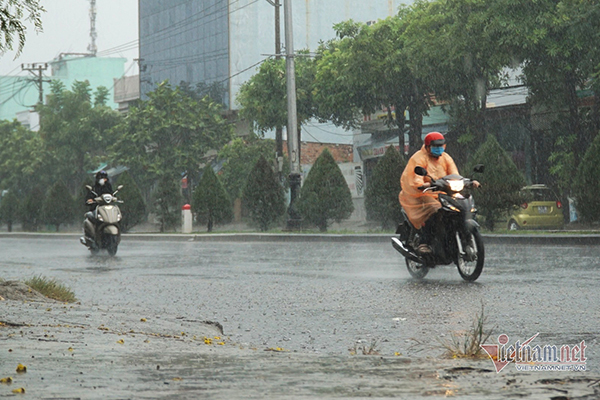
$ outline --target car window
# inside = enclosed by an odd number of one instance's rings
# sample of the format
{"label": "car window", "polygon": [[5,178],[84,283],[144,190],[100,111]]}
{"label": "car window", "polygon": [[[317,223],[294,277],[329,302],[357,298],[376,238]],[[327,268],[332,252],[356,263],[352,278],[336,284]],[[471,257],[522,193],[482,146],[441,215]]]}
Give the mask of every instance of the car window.
{"label": "car window", "polygon": [[530,202],[533,201],[556,201],[557,199],[553,192],[548,189],[526,189],[524,193],[526,200]]}

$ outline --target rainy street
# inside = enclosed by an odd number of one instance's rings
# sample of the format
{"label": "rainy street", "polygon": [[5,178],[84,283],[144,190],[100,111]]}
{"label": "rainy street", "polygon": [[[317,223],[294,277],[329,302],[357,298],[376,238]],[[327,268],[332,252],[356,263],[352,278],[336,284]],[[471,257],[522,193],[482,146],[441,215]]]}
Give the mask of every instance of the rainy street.
{"label": "rainy street", "polygon": [[[600,246],[547,246],[487,244],[485,269],[476,283],[463,282],[454,265],[433,269],[422,282],[410,278],[402,259],[386,240],[367,243],[322,240],[318,241],[147,241],[124,238],[116,257],[92,256],[72,237],[61,239],[14,239],[4,237],[0,242],[2,280],[20,280],[39,275],[56,279],[72,289],[88,316],[99,311],[106,319],[103,325],[117,324],[118,315],[129,315],[131,320],[148,320],[144,328],[150,331],[153,322],[212,321],[222,325],[225,347],[253,350],[262,357],[274,350],[305,357],[316,354],[322,361],[359,354],[354,360],[365,360],[361,353],[371,350],[383,359],[441,359],[446,344],[458,332],[468,329],[483,308],[487,320],[484,327],[494,331],[486,343],[496,344],[499,334],[507,334],[512,343],[525,340],[538,333],[537,344],[574,345],[585,341],[588,373],[598,373],[598,336],[600,316],[598,291]],[[26,307],[18,306],[19,316],[4,302],[0,302],[0,319],[27,323]],[[65,310],[55,320],[76,326],[81,315]],[[22,346],[30,359],[39,344],[30,337]],[[59,343],[72,341],[81,347],[85,339],[70,338],[61,329]],[[4,351],[11,339],[0,330],[0,348]],[[480,368],[494,369],[490,360],[479,361]],[[87,321],[92,329],[101,325],[96,321]],[[51,314],[50,307],[42,313],[37,306],[36,313]],[[179,356],[190,361],[180,349]],[[177,330],[191,330],[188,325]]]}

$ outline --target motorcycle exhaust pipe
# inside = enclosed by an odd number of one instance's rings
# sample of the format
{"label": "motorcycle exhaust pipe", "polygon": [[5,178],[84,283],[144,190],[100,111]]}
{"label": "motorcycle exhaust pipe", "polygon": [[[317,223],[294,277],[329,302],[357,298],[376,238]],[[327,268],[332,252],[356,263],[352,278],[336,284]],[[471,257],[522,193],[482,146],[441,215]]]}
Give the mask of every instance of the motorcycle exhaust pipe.
{"label": "motorcycle exhaust pipe", "polygon": [[397,238],[392,236],[391,240],[392,242],[392,246],[406,258],[407,258],[418,263],[424,263],[424,261],[419,257],[406,248],[402,242]]}

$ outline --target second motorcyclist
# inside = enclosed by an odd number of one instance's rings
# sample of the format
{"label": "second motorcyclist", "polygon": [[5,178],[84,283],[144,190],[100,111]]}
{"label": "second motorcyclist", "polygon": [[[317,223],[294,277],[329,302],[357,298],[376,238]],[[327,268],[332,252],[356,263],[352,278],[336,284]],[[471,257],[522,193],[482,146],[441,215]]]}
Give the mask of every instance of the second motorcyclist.
{"label": "second motorcyclist", "polygon": [[90,212],[95,208],[94,199],[106,193],[112,194],[113,192],[112,186],[109,180],[107,172],[103,170],[96,173],[95,179],[95,183],[91,191],[89,191],[86,197],[86,205],[90,206]]}
{"label": "second motorcyclist", "polygon": [[[399,197],[400,203],[412,225],[418,230],[418,243],[415,250],[422,255],[431,253],[430,245],[432,232],[435,222],[433,216],[441,207],[437,193],[433,192],[423,192],[423,189],[432,186],[429,178],[417,175],[414,171],[416,166],[425,167],[429,176],[435,180],[451,174],[458,174],[458,170],[452,157],[445,152],[446,144],[444,136],[438,132],[431,132],[425,136],[423,147],[411,157],[404,170],[400,180],[401,190]],[[478,187],[479,183],[473,180],[473,186]]]}

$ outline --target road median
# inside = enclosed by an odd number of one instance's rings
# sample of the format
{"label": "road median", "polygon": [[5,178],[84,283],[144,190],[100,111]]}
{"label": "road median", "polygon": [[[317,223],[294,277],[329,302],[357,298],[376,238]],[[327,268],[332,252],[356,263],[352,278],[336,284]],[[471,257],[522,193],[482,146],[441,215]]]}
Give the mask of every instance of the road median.
{"label": "road median", "polygon": [[[345,234],[325,233],[321,234],[315,233],[259,233],[246,232],[242,233],[201,233],[193,234],[167,233],[163,234],[157,233],[130,233],[121,235],[123,241],[137,240],[142,241],[157,241],[204,242],[209,241],[232,242],[332,242],[355,243],[388,243],[393,235],[392,233],[349,233]],[[493,244],[528,245],[600,245],[600,234],[556,233],[540,233],[538,234],[483,234],[485,243]],[[2,232],[0,238],[16,239],[20,238],[33,239],[69,239],[78,240],[80,234],[74,233],[56,233]]]}

